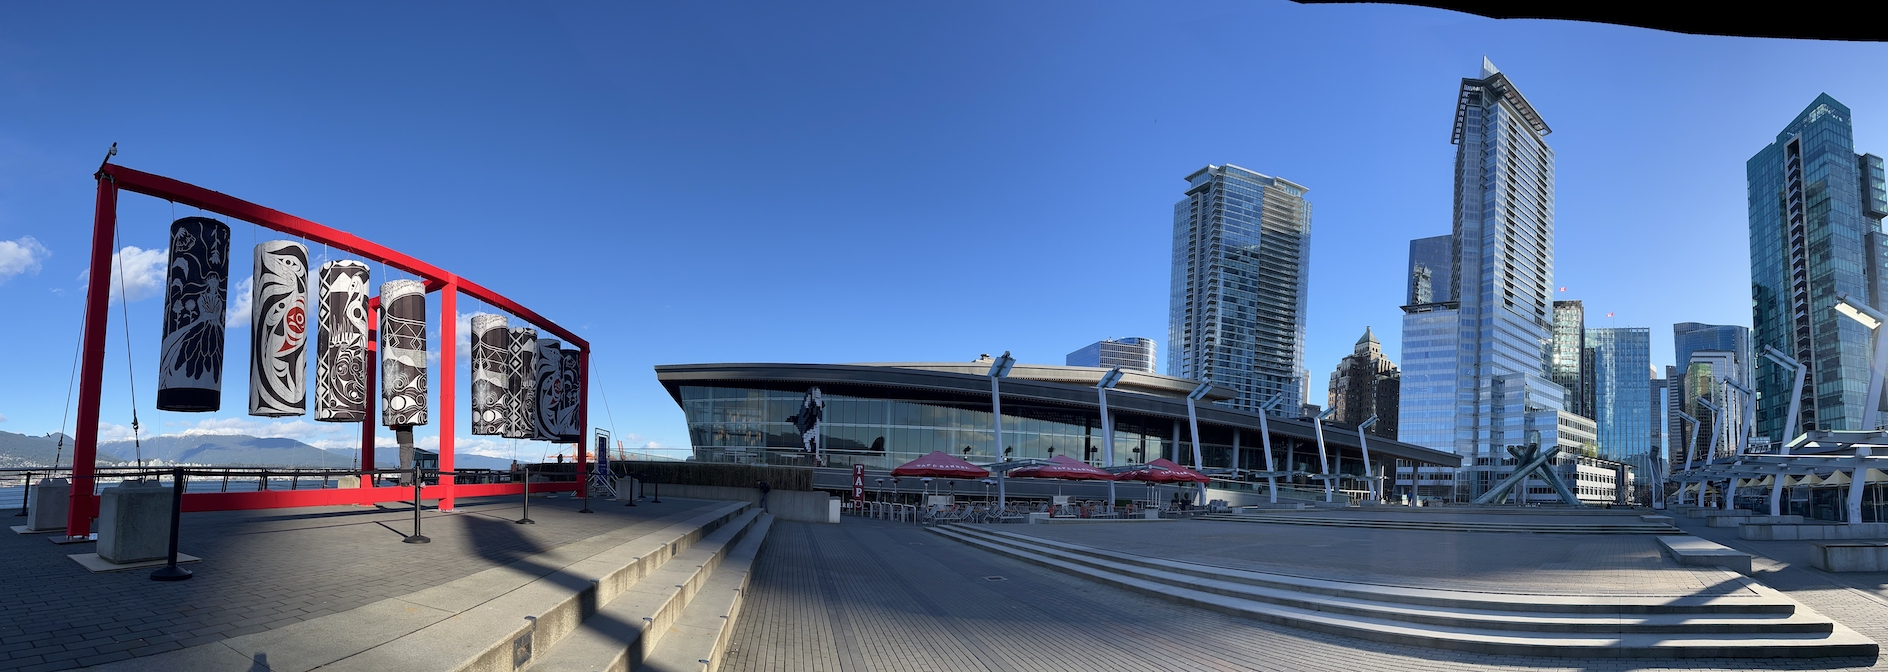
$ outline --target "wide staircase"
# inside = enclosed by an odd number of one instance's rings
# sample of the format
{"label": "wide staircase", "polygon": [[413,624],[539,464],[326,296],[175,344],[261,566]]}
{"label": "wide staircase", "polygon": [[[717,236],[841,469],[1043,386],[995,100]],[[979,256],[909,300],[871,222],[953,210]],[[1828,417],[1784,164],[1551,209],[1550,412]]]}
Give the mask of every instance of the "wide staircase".
{"label": "wide staircase", "polygon": [[319,667],[323,672],[390,670],[452,672],[513,672],[519,670],[571,672],[716,671],[738,616],[750,569],[774,519],[745,503],[732,502],[706,508],[704,512],[518,585],[493,586],[494,596],[477,595],[475,584],[444,586],[468,605],[451,616],[347,658]]}
{"label": "wide staircase", "polygon": [[1667,535],[1682,533],[1679,529],[1666,522],[1648,522],[1635,517],[1609,516],[1620,520],[1591,523],[1424,520],[1425,514],[1388,514],[1376,516],[1361,516],[1348,513],[1333,514],[1322,512],[1281,513],[1261,512],[1257,513],[1220,513],[1199,515],[1194,518],[1200,520],[1355,528],[1471,532],[1564,534],[1644,534]]}
{"label": "wide staircase", "polygon": [[1382,642],[1501,655],[1631,658],[1785,658],[1877,655],[1878,644],[1765,586],[1728,572],[1723,575],[1730,588],[1717,594],[1684,596],[1591,596],[1514,594],[1374,585],[1226,568],[1142,556],[1033,537],[986,526],[950,525],[933,528],[934,533],[986,550],[1104,584],[1199,608],[1288,626]]}

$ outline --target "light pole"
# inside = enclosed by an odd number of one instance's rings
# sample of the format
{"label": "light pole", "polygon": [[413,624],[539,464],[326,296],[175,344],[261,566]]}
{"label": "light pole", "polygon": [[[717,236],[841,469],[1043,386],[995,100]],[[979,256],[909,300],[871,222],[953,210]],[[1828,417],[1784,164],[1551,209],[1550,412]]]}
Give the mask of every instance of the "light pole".
{"label": "light pole", "polygon": [[[1714,464],[1715,453],[1719,437],[1723,432],[1723,409],[1708,399],[1701,397],[1695,400],[1701,405],[1711,411],[1714,423],[1710,442],[1705,454],[1705,466],[1710,466]],[[1697,505],[1703,508],[1704,483],[1700,481]]]}
{"label": "light pole", "polygon": [[1368,450],[1366,435],[1366,430],[1380,420],[1377,415],[1372,415],[1357,427],[1359,441],[1365,467],[1365,475],[1368,494],[1372,501],[1379,500],[1376,486],[1377,482],[1372,476],[1371,469],[1371,463]]}
{"label": "light pole", "polygon": [[1319,450],[1320,466],[1326,497],[1326,503],[1333,502],[1333,489],[1325,441],[1322,426],[1323,421],[1338,409],[1334,407],[1322,412],[1313,419],[1315,435]]}
{"label": "light pole", "polygon": [[[1106,392],[1117,384],[1123,375],[1122,369],[1115,367],[1102,376],[1096,387],[1099,399],[1100,422],[1102,429],[1104,446],[1103,451],[1104,467],[1114,467],[1114,442]],[[1115,482],[1111,480],[1108,483],[1108,505],[1111,511],[1115,501]]]}
{"label": "light pole", "polygon": [[[1798,426],[1800,422],[1801,396],[1806,379],[1807,367],[1772,346],[1765,345],[1763,356],[1778,365],[1796,370],[1789,411],[1786,420],[1786,427],[1779,453],[1786,456],[1790,454],[1790,445],[1798,434]],[[1770,515],[1774,516],[1781,515],[1780,500],[1786,476],[1780,468],[1775,475],[1770,497]]]}
{"label": "light pole", "polygon": [[1261,406],[1259,413],[1262,447],[1265,459],[1270,503],[1277,504],[1276,473],[1275,464],[1271,449],[1271,445],[1267,417],[1272,409],[1279,405],[1284,399],[1281,393],[1273,397]]}
{"label": "light pole", "polygon": [[[993,422],[995,438],[995,455],[1003,456],[1004,446],[999,381],[1006,376],[1014,366],[1015,361],[1008,350],[996,359],[987,374],[991,382],[993,410]],[[999,481],[998,502],[1000,508],[1004,503],[1003,472],[999,471],[998,477]]]}
{"label": "light pole", "polygon": [[[1193,465],[1196,470],[1203,469],[1203,461],[1201,443],[1195,405],[1197,400],[1203,398],[1212,389],[1212,382],[1204,381],[1186,396],[1193,457]],[[1199,494],[1199,501],[1202,505],[1207,501],[1208,493],[1208,484],[1202,481],[1198,484]]]}
{"label": "light pole", "polygon": [[1871,372],[1864,401],[1861,431],[1873,431],[1877,429],[1877,419],[1883,388],[1884,376],[1888,374],[1888,339],[1882,338],[1881,324],[1888,321],[1888,316],[1863,303],[1858,302],[1845,292],[1837,295],[1836,310],[1861,324],[1872,331],[1875,344],[1870,368]]}

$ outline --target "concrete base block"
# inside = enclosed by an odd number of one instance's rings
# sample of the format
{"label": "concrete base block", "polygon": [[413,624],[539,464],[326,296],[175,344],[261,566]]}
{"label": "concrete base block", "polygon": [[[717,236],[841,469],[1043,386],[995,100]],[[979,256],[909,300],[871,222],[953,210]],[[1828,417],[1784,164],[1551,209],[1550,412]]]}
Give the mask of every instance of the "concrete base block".
{"label": "concrete base block", "polygon": [[26,527],[31,530],[40,531],[66,528],[71,486],[66,478],[45,478],[33,486],[29,503]]}
{"label": "concrete base block", "polygon": [[1673,517],[1661,515],[1644,515],[1640,517],[1644,522],[1653,523],[1673,524]]}
{"label": "concrete base block", "polygon": [[1888,523],[1836,524],[1759,524],[1753,523],[1739,526],[1739,538],[1751,540],[1825,540],[1888,539]]}
{"label": "concrete base block", "polygon": [[1685,535],[1683,536],[1661,536],[1657,537],[1664,554],[1673,557],[1680,565],[1709,566],[1719,566],[1748,576],[1751,571],[1751,555],[1701,538]]}
{"label": "concrete base block", "polygon": [[1747,516],[1715,516],[1707,519],[1707,526],[1714,527],[1734,528],[1746,524],[1803,524],[1803,517],[1796,515],[1782,515],[1778,516],[1758,515],[1749,515]]}
{"label": "concrete base block", "polygon": [[[93,573],[98,573],[164,566],[168,564],[168,553],[164,558],[127,563],[114,563],[103,559],[96,553],[71,554],[68,557],[74,560]],[[202,559],[195,556],[179,553],[178,558],[178,564],[198,562]]]}
{"label": "concrete base block", "polygon": [[1888,543],[1864,541],[1815,542],[1815,551],[1811,557],[1811,566],[1830,572],[1871,572],[1888,571]]}
{"label": "concrete base block", "polygon": [[1744,509],[1733,509],[1729,510],[1710,508],[1694,508],[1687,512],[1687,515],[1692,518],[1711,518],[1721,516],[1749,516],[1755,514],[1755,511]]}
{"label": "concrete base block", "polygon": [[108,563],[124,565],[167,557],[173,488],[154,482],[128,481],[104,490],[101,494],[97,555]]}
{"label": "concrete base block", "polygon": [[342,476],[337,479],[337,488],[349,489],[350,488],[359,488],[361,480],[359,476]]}

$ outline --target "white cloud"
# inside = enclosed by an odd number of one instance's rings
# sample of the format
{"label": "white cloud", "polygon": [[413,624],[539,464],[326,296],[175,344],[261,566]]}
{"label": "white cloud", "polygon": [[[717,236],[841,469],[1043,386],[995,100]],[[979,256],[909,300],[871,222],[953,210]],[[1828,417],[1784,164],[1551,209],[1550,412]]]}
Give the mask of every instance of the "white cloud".
{"label": "white cloud", "polygon": [[227,314],[226,329],[232,329],[246,328],[250,325],[252,318],[253,274],[237,282],[230,292],[230,308]]}
{"label": "white cloud", "polygon": [[[115,302],[121,300],[122,295],[128,295],[128,300],[134,302],[163,294],[168,253],[167,249],[146,250],[133,246],[125,246],[120,252],[114,253],[111,262],[110,299]],[[79,275],[81,283],[89,281],[89,269]]]}
{"label": "white cloud", "polygon": [[0,415],[0,422],[5,422],[9,419],[4,415]]}
{"label": "white cloud", "polygon": [[104,442],[128,440],[134,438],[130,426],[118,425],[100,421],[97,432],[97,442]]}
{"label": "white cloud", "polygon": [[40,269],[42,260],[51,256],[51,252],[31,236],[25,236],[18,239],[9,241],[0,241],[0,282],[4,282],[13,276],[25,273],[37,273]]}

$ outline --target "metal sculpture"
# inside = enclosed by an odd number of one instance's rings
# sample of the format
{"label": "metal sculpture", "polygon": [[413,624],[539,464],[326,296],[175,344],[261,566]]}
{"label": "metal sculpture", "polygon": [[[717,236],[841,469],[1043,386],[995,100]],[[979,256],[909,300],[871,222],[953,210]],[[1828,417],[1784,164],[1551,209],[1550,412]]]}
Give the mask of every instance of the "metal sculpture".
{"label": "metal sculpture", "polygon": [[170,235],[165,312],[156,405],[159,410],[187,412],[210,412],[219,410],[225,338],[230,227],[217,220],[200,217],[189,217],[173,221]]}
{"label": "metal sculpture", "polygon": [[582,399],[580,363],[581,352],[575,349],[565,348],[560,351],[559,377],[563,396],[559,411],[558,426],[562,428],[559,443],[574,443],[582,440],[582,429],[578,417],[578,410]]}
{"label": "metal sculpture", "polygon": [[562,414],[563,396],[563,383],[559,371],[562,365],[562,358],[559,341],[552,339],[538,339],[535,343],[537,351],[535,372],[536,392],[535,402],[536,408],[532,439],[555,442],[561,438],[563,429],[559,422]]}
{"label": "metal sculpture", "polygon": [[308,258],[306,247],[294,241],[269,241],[256,245],[254,252],[251,337],[250,416],[277,417],[300,415],[306,412],[306,362]]}
{"label": "metal sculpture", "polygon": [[367,396],[370,382],[367,378],[368,300],[370,292],[368,265],[359,261],[342,260],[323,263],[319,273],[319,307],[316,355],[315,404],[315,420],[327,422],[361,422],[367,419]]}
{"label": "metal sculpture", "polygon": [[472,433],[476,435],[502,435],[505,428],[509,403],[506,369],[509,356],[508,343],[507,318],[501,315],[476,314],[470,317]]}
{"label": "metal sculpture", "polygon": [[[1473,500],[1474,504],[1492,504],[1501,501],[1510,491],[1520,486],[1530,476],[1540,478],[1553,488],[1565,504],[1574,507],[1584,506],[1550,465],[1551,460],[1562,450],[1557,446],[1550,446],[1544,449],[1536,443],[1531,443],[1524,448],[1519,446],[1508,446],[1507,451],[1517,459],[1517,466],[1513,473]],[[1521,494],[1523,490],[1515,492],[1517,503],[1524,503]]]}
{"label": "metal sculpture", "polygon": [[389,427],[408,427],[427,424],[427,364],[425,318],[425,289],[421,282],[410,280],[394,280],[383,284],[381,290],[381,354],[383,407],[382,424]]}

